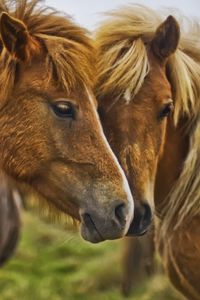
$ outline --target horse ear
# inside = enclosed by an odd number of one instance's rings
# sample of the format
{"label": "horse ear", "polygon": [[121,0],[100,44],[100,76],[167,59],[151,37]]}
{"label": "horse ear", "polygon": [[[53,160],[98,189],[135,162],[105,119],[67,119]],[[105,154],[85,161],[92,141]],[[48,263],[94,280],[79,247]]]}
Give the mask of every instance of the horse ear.
{"label": "horse ear", "polygon": [[16,57],[17,59],[22,60],[26,60],[29,53],[28,49],[28,44],[30,40],[30,36],[28,32],[27,28],[24,23],[19,20],[8,15],[8,14],[4,12],[1,14],[0,21],[0,29],[1,37],[3,44],[9,53]]}
{"label": "horse ear", "polygon": [[153,52],[158,58],[162,60],[166,60],[169,56],[175,52],[178,46],[179,41],[180,37],[180,28],[178,23],[174,17],[172,16],[168,16],[166,20],[157,28],[156,32],[151,44]]}

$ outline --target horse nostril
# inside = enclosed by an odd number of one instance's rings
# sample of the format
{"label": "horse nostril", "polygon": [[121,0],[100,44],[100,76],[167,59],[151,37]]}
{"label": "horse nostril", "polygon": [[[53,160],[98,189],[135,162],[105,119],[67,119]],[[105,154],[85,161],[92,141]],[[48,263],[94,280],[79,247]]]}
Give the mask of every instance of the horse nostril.
{"label": "horse nostril", "polygon": [[144,227],[149,225],[151,221],[152,215],[151,209],[149,205],[147,204],[143,204],[143,212],[141,220],[142,227],[143,225]]}
{"label": "horse nostril", "polygon": [[121,223],[124,223],[126,219],[126,207],[124,203],[123,204],[119,204],[115,209],[115,216],[117,220]]}
{"label": "horse nostril", "polygon": [[132,222],[128,231],[128,236],[132,236],[137,235],[135,236],[142,235],[147,232],[151,223],[152,216],[151,207],[146,203],[139,203],[141,204],[137,206],[135,210],[133,222]]}

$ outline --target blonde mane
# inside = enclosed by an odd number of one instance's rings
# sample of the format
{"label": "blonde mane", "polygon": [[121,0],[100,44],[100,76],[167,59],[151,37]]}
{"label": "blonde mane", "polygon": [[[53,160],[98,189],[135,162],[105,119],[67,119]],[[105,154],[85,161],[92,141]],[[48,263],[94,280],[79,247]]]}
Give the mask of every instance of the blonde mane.
{"label": "blonde mane", "polygon": [[[43,1],[39,0],[0,0],[0,13],[5,12],[11,16],[20,20],[26,25],[31,37],[38,41],[41,46],[44,47],[47,53],[46,60],[46,65],[48,73],[48,79],[55,78],[68,92],[78,88],[76,87],[85,85],[89,88],[94,84],[94,57],[90,52],[94,51],[87,31],[75,24],[70,17],[59,13],[53,9],[43,5]],[[0,95],[1,101],[5,100],[14,83],[17,79],[17,67],[22,63],[8,53],[0,39]]]}
{"label": "blonde mane", "polygon": [[[181,40],[178,48],[174,55],[169,59],[167,66],[167,72],[171,86],[175,103],[174,118],[174,122],[176,125],[181,117],[187,117],[189,121],[190,145],[188,155],[184,163],[181,175],[175,184],[168,197],[165,219],[163,223],[164,228],[172,230],[180,225],[184,220],[200,214],[200,42],[199,38],[200,32],[200,25],[196,22],[192,22],[184,17],[174,15],[180,24],[181,32]],[[132,5],[107,14],[108,17],[102,25],[98,28],[96,35],[96,42],[98,51],[98,73],[97,94],[100,99],[106,96],[111,95],[117,99],[122,96],[127,101],[131,101],[140,89],[146,76],[150,70],[150,66],[147,55],[146,46],[151,40],[157,28],[166,17],[166,13],[155,12],[154,10],[138,5]]]}

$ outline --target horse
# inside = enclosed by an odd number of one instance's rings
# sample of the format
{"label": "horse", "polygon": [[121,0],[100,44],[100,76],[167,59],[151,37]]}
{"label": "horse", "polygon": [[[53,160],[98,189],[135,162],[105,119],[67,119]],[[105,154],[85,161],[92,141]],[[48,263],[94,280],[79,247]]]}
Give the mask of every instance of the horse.
{"label": "horse", "polygon": [[87,31],[74,23],[71,18],[43,5],[40,0],[0,0],[0,146],[0,169],[3,175],[15,182],[16,187],[28,189],[38,197],[41,203],[48,203],[55,214],[62,212],[80,222],[81,234],[85,240],[95,243],[110,239],[120,238],[132,232],[132,225],[140,235],[140,229],[133,218],[134,203],[127,179],[104,135],[97,112],[97,102],[92,91],[96,79],[95,66],[95,51]]}
{"label": "horse", "polygon": [[98,77],[96,87],[96,94],[98,101],[100,118],[107,138],[123,169],[129,182],[135,203],[135,210],[147,201],[156,217],[156,242],[166,271],[171,281],[178,290],[190,300],[200,299],[200,289],[199,285],[200,275],[200,188],[200,142],[200,62],[199,39],[200,28],[198,22],[191,22],[182,16],[174,18],[140,5],[133,5],[113,11],[107,14],[107,18],[98,28],[95,35],[98,63]]}
{"label": "horse", "polygon": [[0,183],[1,181],[0,188],[0,266],[1,268],[13,254],[17,246],[21,229],[21,196],[19,192],[4,178],[0,178]]}

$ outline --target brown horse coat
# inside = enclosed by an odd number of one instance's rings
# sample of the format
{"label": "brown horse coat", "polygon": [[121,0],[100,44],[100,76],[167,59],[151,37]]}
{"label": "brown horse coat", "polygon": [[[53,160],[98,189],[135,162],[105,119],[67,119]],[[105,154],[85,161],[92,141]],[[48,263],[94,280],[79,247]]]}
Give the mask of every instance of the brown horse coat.
{"label": "brown horse coat", "polygon": [[[151,9],[141,6],[135,5],[106,14],[109,18],[97,29],[96,44],[98,49],[99,75],[97,90],[99,109],[103,126],[108,139],[124,170],[129,181],[135,200],[140,202],[146,200],[151,206],[155,205],[155,211],[161,221],[157,228],[157,241],[165,262],[164,264],[172,282],[181,292],[191,300],[200,299],[199,286],[200,279],[199,275],[200,263],[199,243],[200,201],[200,124],[200,62],[199,39],[199,28],[198,23],[188,22],[188,31],[184,31],[181,20],[177,22],[171,15],[164,21],[162,15]],[[179,23],[181,27],[181,39],[180,34]]]}

